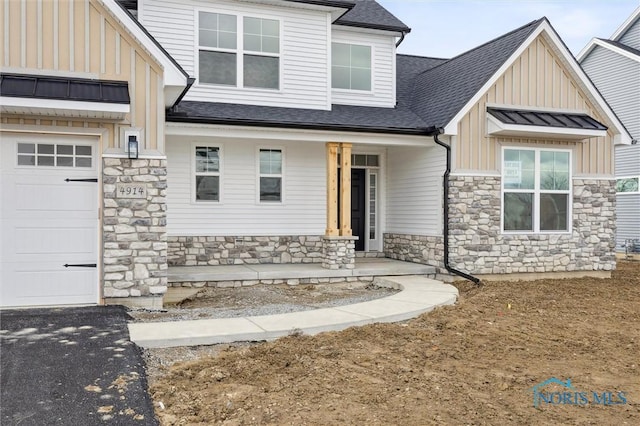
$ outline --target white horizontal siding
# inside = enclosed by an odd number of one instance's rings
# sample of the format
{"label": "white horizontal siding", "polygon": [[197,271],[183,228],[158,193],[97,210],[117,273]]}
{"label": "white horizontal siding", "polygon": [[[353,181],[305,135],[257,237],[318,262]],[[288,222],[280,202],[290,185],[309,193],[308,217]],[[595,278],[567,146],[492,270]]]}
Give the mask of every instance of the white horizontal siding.
{"label": "white horizontal siding", "polygon": [[623,249],[624,245],[626,239],[640,239],[640,194],[626,194],[624,195],[617,195],[616,200],[616,208],[617,218],[616,222],[617,226],[616,239],[616,246],[618,250]]}
{"label": "white horizontal siding", "polygon": [[640,145],[620,145],[615,147],[615,175],[618,177],[640,176]]}
{"label": "white horizontal siding", "polygon": [[388,149],[387,158],[386,223],[385,232],[419,235],[442,235],[442,176],[444,172],[445,156],[445,150],[439,147],[417,148],[394,147]]}
{"label": "white horizontal siding", "polygon": [[581,65],[627,129],[635,139],[640,139],[640,63],[597,45],[583,61]]}
{"label": "white horizontal siding", "polygon": [[139,3],[142,5],[141,22],[190,75],[197,78],[197,10],[233,14],[240,14],[281,20],[281,73],[280,90],[273,90],[242,88],[195,84],[184,98],[186,100],[319,109],[330,109],[330,92],[328,52],[329,28],[329,13],[292,7],[281,7],[245,2],[180,0],[145,0]]}
{"label": "white horizontal siding", "polygon": [[394,107],[396,102],[395,85],[395,38],[391,36],[365,33],[361,32],[340,30],[334,27],[332,31],[332,42],[367,45],[372,47],[372,92],[332,90],[332,104],[338,104],[383,107]]}
{"label": "white horizontal siding", "polygon": [[633,26],[628,29],[619,39],[618,41],[626,45],[636,49],[640,50],[640,19],[637,19]]}
{"label": "white horizontal siding", "polygon": [[[318,143],[300,143],[288,142],[269,144],[252,141],[225,139],[222,143],[221,202],[204,202],[192,203],[191,177],[193,172],[191,168],[191,153],[193,138],[167,137],[167,177],[168,181],[167,196],[167,230],[169,235],[197,235],[201,236],[218,235],[258,236],[279,235],[323,235],[326,227],[326,196],[325,145]],[[285,151],[284,204],[257,203],[257,147],[281,148]],[[214,137],[199,142],[216,143]]]}

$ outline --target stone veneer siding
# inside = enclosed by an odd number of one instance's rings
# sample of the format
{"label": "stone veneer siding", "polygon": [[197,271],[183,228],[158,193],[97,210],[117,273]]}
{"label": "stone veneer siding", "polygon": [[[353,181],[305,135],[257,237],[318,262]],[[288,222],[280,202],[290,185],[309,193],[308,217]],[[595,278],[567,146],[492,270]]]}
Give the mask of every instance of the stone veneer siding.
{"label": "stone veneer siding", "polygon": [[[167,287],[166,197],[166,160],[154,159],[145,159],[131,160],[123,158],[103,158],[103,165],[103,262],[104,296],[108,302],[108,298],[121,298],[147,296],[163,294]],[[146,192],[145,198],[120,198],[116,191],[117,183],[133,183],[141,185]]]}
{"label": "stone veneer siding", "polygon": [[173,266],[195,266],[218,265],[300,263],[321,263],[323,250],[322,236],[292,236],[168,236],[168,265]]}
{"label": "stone veneer siding", "polygon": [[[453,268],[473,274],[533,273],[611,270],[615,268],[615,188],[613,180],[573,179],[572,222],[572,232],[568,234],[531,234],[509,235],[501,233],[501,177],[489,177],[455,176],[450,178],[449,194],[450,264]],[[384,250],[386,257],[406,261],[436,265],[441,268],[439,272],[444,273],[442,237],[387,233],[384,238]]]}
{"label": "stone veneer siding", "polygon": [[405,234],[386,233],[384,236],[384,252],[386,257],[393,259],[409,262],[432,265],[438,267],[438,273],[447,273],[443,266],[443,252],[444,244],[442,236],[425,236]]}
{"label": "stone veneer siding", "polygon": [[615,189],[613,180],[573,179],[571,233],[535,234],[502,234],[501,229],[501,177],[456,176],[450,178],[449,194],[450,240],[450,263],[454,268],[474,274],[532,273],[611,270],[615,268]]}

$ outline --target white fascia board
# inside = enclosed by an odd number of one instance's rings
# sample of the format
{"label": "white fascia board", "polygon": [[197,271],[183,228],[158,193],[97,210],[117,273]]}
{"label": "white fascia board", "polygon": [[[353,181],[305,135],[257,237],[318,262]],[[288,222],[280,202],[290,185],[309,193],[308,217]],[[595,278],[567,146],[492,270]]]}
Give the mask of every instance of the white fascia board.
{"label": "white fascia board", "polygon": [[489,135],[496,136],[508,136],[531,137],[535,138],[539,137],[569,140],[585,140],[594,137],[602,137],[606,136],[606,130],[595,130],[544,126],[526,125],[516,125],[504,123],[487,113],[488,123],[487,131]]}
{"label": "white fascia board", "polygon": [[586,46],[580,51],[576,57],[576,59],[580,64],[584,60],[595,47],[596,45],[597,38],[592,38]]}
{"label": "white fascia board", "polygon": [[634,24],[636,20],[640,18],[640,5],[618,29],[614,32],[610,38],[611,40],[618,41],[627,30]]}
{"label": "white fascia board", "polygon": [[596,44],[597,45],[607,49],[611,51],[626,57],[637,62],[640,62],[640,56],[626,50],[620,48],[602,40],[596,39],[594,41],[594,48]]}
{"label": "white fascia board", "polygon": [[226,137],[232,138],[286,141],[313,142],[337,142],[392,146],[432,146],[434,142],[431,136],[391,134],[379,133],[329,131],[309,129],[298,129],[251,126],[236,126],[232,125],[165,122],[165,136],[210,137],[214,136],[218,138]]}
{"label": "white fascia board", "polygon": [[115,3],[115,0],[100,0],[105,6],[123,25],[147,50],[161,65],[164,71],[164,86],[177,86],[186,87],[187,82],[187,78],[175,64],[169,59],[168,54],[160,49],[138,25],[138,23],[132,21],[132,18],[120,6]]}
{"label": "white fascia board", "polygon": [[125,115],[130,112],[130,104],[99,102],[76,101],[52,99],[29,98],[11,97],[6,97],[0,96],[0,104],[3,108],[3,110],[10,111],[11,108],[29,108],[35,110],[57,110],[76,111],[80,112],[85,111],[121,114]]}
{"label": "white fascia board", "polygon": [[615,132],[620,134],[620,143],[625,144],[631,144],[631,137],[628,132],[591,81],[548,22],[545,19],[536,29],[522,44],[513,54],[458,113],[444,128],[444,133],[448,135],[457,135],[458,127],[459,122],[489,89],[493,85],[533,42],[537,37],[544,33],[548,38],[554,48],[555,53],[559,55],[569,70],[572,71],[571,75],[581,83],[583,89],[601,112],[608,118],[615,128]]}

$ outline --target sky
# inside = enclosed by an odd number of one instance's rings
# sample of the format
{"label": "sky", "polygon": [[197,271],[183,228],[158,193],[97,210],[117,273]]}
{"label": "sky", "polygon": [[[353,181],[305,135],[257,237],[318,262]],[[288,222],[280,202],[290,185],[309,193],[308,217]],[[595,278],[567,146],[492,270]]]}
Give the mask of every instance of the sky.
{"label": "sky", "polygon": [[445,58],[451,58],[539,18],[546,16],[575,57],[593,37],[608,38],[619,28],[640,4],[640,0],[448,0],[379,0],[377,1],[412,29],[398,49],[399,53]]}

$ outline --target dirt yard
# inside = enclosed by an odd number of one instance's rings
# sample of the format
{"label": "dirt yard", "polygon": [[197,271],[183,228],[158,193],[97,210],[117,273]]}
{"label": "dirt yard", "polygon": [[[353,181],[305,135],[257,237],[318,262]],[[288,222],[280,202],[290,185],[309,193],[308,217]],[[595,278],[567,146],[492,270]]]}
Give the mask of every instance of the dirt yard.
{"label": "dirt yard", "polygon": [[[620,262],[611,279],[542,280],[533,282],[487,282],[480,288],[461,282],[461,298],[455,306],[442,308],[406,323],[372,325],[312,336],[291,336],[273,342],[202,348],[184,348],[177,352],[165,352],[163,356],[173,353],[176,359],[200,358],[150,372],[150,390],[162,425],[222,424],[227,425],[315,425],[536,424],[640,425],[640,263]],[[534,407],[534,386],[554,377],[565,383],[570,378],[570,389],[555,383],[538,388],[538,407]]]}

